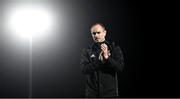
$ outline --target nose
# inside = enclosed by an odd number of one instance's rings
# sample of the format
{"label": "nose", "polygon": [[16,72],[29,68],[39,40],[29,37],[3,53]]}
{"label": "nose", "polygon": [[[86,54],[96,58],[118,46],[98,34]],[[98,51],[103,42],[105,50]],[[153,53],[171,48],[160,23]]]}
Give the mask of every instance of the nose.
{"label": "nose", "polygon": [[98,34],[97,33],[93,36],[98,37]]}

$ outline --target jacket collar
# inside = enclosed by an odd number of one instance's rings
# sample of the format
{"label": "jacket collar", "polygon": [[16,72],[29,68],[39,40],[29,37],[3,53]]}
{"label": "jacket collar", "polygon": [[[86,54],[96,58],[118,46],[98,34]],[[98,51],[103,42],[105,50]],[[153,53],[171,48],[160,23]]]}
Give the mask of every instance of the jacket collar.
{"label": "jacket collar", "polygon": [[89,45],[89,48],[92,49],[100,50],[100,45],[103,43],[107,44],[111,51],[112,45],[109,41],[105,40],[106,41],[96,43],[94,42]]}

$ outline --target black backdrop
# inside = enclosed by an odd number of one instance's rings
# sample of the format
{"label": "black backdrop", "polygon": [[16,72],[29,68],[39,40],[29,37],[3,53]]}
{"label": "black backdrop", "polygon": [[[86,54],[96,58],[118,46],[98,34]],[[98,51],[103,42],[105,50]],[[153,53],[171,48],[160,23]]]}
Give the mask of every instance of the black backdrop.
{"label": "black backdrop", "polygon": [[[158,11],[160,7],[157,7],[156,2],[125,0],[56,0],[52,0],[55,4],[60,6],[62,2],[66,5],[69,21],[66,32],[67,33],[66,38],[60,46],[60,29],[57,33],[55,39],[59,39],[54,44],[55,45],[51,49],[40,51],[34,51],[40,47],[33,43],[33,51],[32,84],[32,97],[84,97],[84,87],[83,76],[80,72],[79,64],[81,52],[83,48],[86,48],[91,40],[89,29],[91,25],[96,22],[102,22],[106,26],[108,33],[108,38],[116,42],[122,48],[125,59],[125,66],[124,70],[119,77],[119,87],[120,97],[179,97],[178,91],[175,91],[176,87],[178,90],[177,76],[177,72],[170,61],[168,46],[169,46],[168,42],[164,42],[164,37],[159,30],[162,28],[159,20],[161,16]],[[8,41],[7,37],[2,37],[5,35],[0,30],[0,97],[29,97],[29,81],[28,77],[29,72],[28,63],[28,45],[24,43],[20,43],[24,46],[20,53],[18,52],[11,52],[19,49],[12,49],[8,45],[7,41]],[[3,5],[3,0],[1,0],[0,5]],[[18,56],[21,52],[23,56]]]}

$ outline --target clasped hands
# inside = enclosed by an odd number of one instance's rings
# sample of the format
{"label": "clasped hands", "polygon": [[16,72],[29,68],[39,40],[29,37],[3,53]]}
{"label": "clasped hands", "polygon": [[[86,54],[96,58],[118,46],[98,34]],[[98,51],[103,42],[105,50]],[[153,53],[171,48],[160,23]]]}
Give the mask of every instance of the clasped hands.
{"label": "clasped hands", "polygon": [[105,58],[105,60],[109,58],[109,53],[110,53],[108,49],[108,46],[104,43],[102,44],[101,44],[100,48],[101,46],[101,51],[99,55],[99,60],[103,61]]}

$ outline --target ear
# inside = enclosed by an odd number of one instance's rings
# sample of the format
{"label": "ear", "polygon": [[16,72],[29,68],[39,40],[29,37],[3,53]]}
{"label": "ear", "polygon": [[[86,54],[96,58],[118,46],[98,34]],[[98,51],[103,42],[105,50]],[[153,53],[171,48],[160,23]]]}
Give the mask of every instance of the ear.
{"label": "ear", "polygon": [[104,32],[105,37],[107,32],[105,29]]}

